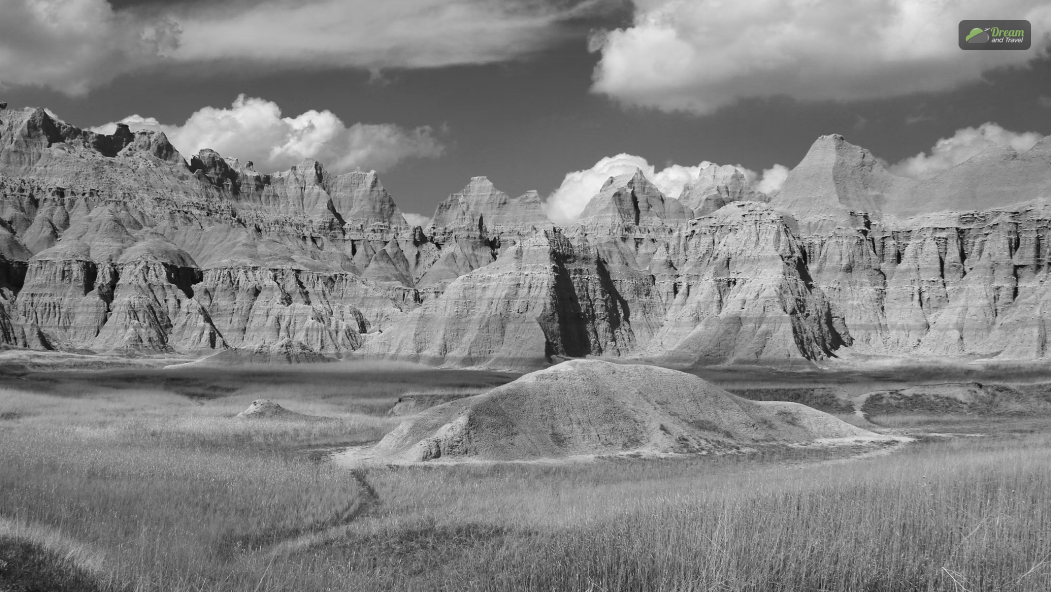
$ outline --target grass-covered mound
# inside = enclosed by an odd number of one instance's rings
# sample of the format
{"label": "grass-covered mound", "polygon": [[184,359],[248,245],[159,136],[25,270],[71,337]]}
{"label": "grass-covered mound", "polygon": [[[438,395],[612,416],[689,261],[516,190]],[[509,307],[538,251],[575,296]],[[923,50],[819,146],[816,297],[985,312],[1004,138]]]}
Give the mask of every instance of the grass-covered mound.
{"label": "grass-covered mound", "polygon": [[852,426],[829,415],[800,404],[785,402],[756,402],[743,399],[690,374],[652,366],[615,364],[596,360],[573,360],[530,374],[488,392],[433,407],[404,422],[380,442],[373,453],[380,459],[411,462],[438,459],[522,460],[625,453],[674,453],[735,449],[746,445],[812,441],[823,438],[878,437],[874,433]]}

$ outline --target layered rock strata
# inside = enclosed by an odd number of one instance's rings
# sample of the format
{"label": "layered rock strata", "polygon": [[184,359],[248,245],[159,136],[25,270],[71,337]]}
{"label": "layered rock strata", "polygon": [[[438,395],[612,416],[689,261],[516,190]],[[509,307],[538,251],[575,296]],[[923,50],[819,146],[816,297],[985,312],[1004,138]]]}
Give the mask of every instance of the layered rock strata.
{"label": "layered rock strata", "polygon": [[575,224],[555,228],[534,191],[513,199],[480,176],[440,203],[426,228],[410,226],[374,172],[331,173],[312,159],[273,175],[206,149],[186,161],[161,133],[137,132],[120,125],[111,136],[80,130],[39,109],[0,109],[0,345],[92,351],[163,351],[198,354],[229,350],[261,359],[315,359],[362,355],[449,365],[530,368],[570,356],[644,357],[670,364],[752,363],[795,364],[871,356],[1037,359],[1047,357],[1051,215],[1051,139],[1023,153],[995,147],[932,179],[917,181],[894,176],[871,154],[836,135],[820,137],[768,205],[736,167],[708,165],[677,199],[664,195],[640,171],[608,180]]}

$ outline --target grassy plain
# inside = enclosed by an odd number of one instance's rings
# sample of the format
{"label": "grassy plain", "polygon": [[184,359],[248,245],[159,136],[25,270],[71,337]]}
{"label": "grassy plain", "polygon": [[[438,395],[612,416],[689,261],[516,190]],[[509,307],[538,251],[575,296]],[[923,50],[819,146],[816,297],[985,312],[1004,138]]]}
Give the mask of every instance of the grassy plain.
{"label": "grassy plain", "polygon": [[[861,450],[853,447],[768,449],[740,455],[659,459],[618,458],[571,464],[502,464],[344,470],[323,461],[319,451],[376,440],[398,423],[385,413],[404,392],[462,390],[466,395],[513,379],[498,373],[445,372],[401,366],[332,365],[288,368],[71,370],[41,372],[0,362],[0,589],[30,590],[42,576],[57,590],[143,591],[150,590],[650,590],[1047,591],[1051,579],[1051,420],[897,415],[885,422],[897,432],[964,432],[967,436],[924,436],[900,449],[856,459]],[[271,398],[294,411],[327,419],[244,420],[232,417],[256,398]],[[764,387],[753,375],[743,388]]]}

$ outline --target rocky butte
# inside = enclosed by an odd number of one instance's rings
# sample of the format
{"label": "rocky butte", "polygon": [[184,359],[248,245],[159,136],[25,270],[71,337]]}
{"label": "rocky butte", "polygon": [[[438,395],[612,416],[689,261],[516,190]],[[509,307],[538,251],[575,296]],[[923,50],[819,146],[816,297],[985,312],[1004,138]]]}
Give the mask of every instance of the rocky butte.
{"label": "rocky butte", "polygon": [[642,358],[668,364],[802,364],[869,357],[1039,359],[1047,357],[1051,303],[1051,140],[1045,139],[1024,154],[996,146],[930,180],[916,181],[891,175],[870,153],[837,135],[820,137],[773,198],[759,194],[735,168],[710,165],[678,197],[664,196],[641,172],[609,179],[573,226],[557,227],[545,216],[536,192],[512,198],[480,176],[440,203],[426,227],[411,227],[375,173],[333,174],[311,159],[277,174],[261,174],[252,165],[206,150],[186,160],[161,133],[132,132],[124,125],[108,136],[72,127],[41,109],[0,109],[0,346],[99,352],[169,352],[234,360],[299,360],[368,357],[472,367],[531,368],[574,357]]}

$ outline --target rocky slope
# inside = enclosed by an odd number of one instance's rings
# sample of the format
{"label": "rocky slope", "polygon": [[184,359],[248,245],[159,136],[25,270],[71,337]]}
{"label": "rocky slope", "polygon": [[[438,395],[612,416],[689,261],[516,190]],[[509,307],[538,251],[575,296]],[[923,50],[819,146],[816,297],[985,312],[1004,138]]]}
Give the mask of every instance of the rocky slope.
{"label": "rocky slope", "polygon": [[360,355],[466,366],[533,368],[569,356],[643,357],[683,365],[719,363],[803,364],[866,356],[1044,358],[1049,348],[1044,309],[1051,304],[1048,276],[1051,238],[1051,141],[1045,140],[1023,154],[995,147],[930,180],[915,181],[894,176],[871,154],[838,136],[820,137],[768,205],[736,167],[708,165],[677,199],[663,194],[640,172],[609,179],[575,224],[557,229],[547,218],[535,191],[513,199],[480,176],[440,203],[426,228],[410,226],[374,172],[334,175],[311,159],[272,175],[207,149],[185,160],[160,133],[137,132],[120,125],[112,136],[80,130],[39,109],[0,109],[0,345],[92,351],[171,351],[195,355],[223,351],[269,359],[315,359]]}

